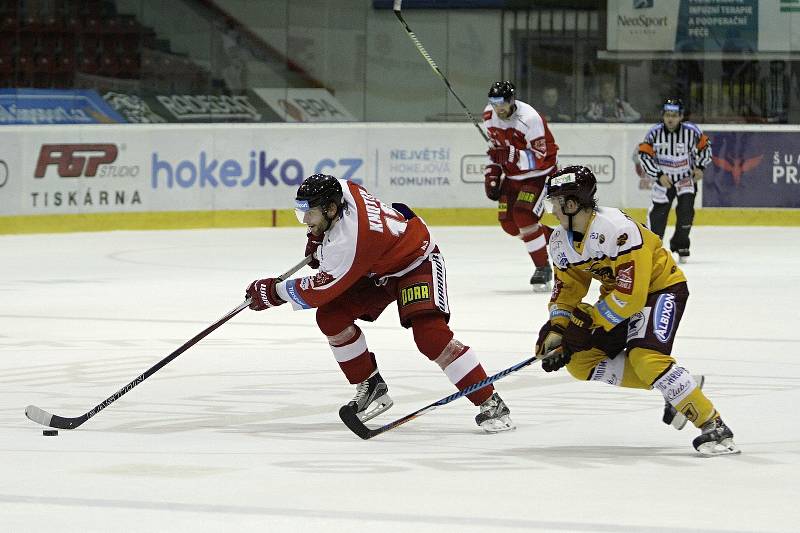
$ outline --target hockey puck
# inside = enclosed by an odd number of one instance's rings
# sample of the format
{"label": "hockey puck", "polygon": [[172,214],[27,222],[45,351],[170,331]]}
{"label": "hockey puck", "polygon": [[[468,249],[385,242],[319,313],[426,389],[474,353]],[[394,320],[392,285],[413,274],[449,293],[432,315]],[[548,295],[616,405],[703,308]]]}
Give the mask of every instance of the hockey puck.
{"label": "hockey puck", "polygon": [[58,434],[58,430],[43,430],[43,435],[46,436],[57,436]]}

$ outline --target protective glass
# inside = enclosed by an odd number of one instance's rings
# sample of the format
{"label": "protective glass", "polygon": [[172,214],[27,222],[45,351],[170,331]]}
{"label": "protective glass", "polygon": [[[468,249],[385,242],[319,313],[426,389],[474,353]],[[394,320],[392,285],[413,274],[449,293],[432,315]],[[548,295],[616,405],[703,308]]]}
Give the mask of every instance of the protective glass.
{"label": "protective glass", "polygon": [[545,196],[544,203],[545,208],[546,212],[551,214],[555,214],[554,207],[557,203],[559,205],[561,212],[564,212],[566,200],[565,196],[559,196],[553,197],[549,196]]}
{"label": "protective glass", "polygon": [[316,209],[321,212],[318,207],[309,207],[309,202],[306,200],[295,200],[295,214],[298,221],[302,224],[306,224],[306,215],[314,209]]}

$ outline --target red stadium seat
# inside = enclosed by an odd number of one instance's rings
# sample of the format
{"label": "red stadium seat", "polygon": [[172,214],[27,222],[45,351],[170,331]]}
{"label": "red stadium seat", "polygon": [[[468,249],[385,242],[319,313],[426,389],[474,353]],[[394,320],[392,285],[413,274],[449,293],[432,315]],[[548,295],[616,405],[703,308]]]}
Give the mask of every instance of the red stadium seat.
{"label": "red stadium seat", "polygon": [[9,31],[17,31],[19,27],[19,22],[17,16],[13,14],[4,14],[0,20],[0,30]]}
{"label": "red stadium seat", "polygon": [[17,57],[16,66],[16,82],[19,87],[29,87],[33,85],[33,81],[35,69],[35,62],[33,56],[29,55],[21,55]]}
{"label": "red stadium seat", "polygon": [[11,76],[14,72],[14,64],[13,57],[9,55],[0,55],[0,76],[4,78]]}
{"label": "red stadium seat", "polygon": [[52,82],[52,77],[55,66],[55,56],[41,55],[35,60],[34,86],[42,88],[50,87]]}
{"label": "red stadium seat", "polygon": [[84,73],[91,74],[97,74],[99,67],[96,58],[93,56],[83,56],[79,59],[77,70]]}
{"label": "red stadium seat", "polygon": [[99,63],[99,73],[103,75],[113,77],[119,74],[120,70],[120,65],[115,55],[105,54],[101,56]]}
{"label": "red stadium seat", "polygon": [[16,49],[18,43],[17,38],[17,34],[13,32],[7,31],[0,31],[0,55],[4,56],[7,55],[13,55]]}
{"label": "red stadium seat", "polygon": [[119,62],[120,66],[119,75],[124,78],[137,78],[140,73],[138,56],[132,55],[124,55],[120,57]]}

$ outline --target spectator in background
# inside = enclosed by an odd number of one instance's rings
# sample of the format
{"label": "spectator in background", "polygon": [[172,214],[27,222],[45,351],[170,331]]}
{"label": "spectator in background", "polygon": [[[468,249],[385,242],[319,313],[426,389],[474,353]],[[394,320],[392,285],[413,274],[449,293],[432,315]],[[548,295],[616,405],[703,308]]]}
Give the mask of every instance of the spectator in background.
{"label": "spectator in background", "polygon": [[554,86],[549,86],[544,88],[542,95],[542,103],[536,108],[540,115],[544,117],[547,122],[571,122],[572,118],[567,112],[563,104],[559,100],[559,95],[558,88]]}
{"label": "spectator in background", "polygon": [[622,122],[630,123],[640,121],[641,115],[629,103],[617,97],[616,92],[616,83],[612,80],[604,80],[600,86],[600,101],[590,103],[584,114],[586,121],[591,122],[603,122],[607,123]]}

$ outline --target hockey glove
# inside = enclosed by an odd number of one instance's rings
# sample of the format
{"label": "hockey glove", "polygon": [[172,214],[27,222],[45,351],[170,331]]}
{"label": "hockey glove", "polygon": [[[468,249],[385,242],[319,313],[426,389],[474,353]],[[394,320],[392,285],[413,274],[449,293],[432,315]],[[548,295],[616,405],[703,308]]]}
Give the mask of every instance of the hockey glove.
{"label": "hockey glove", "polygon": [[314,235],[310,230],[307,234],[307,243],[305,249],[305,256],[313,255],[311,261],[308,263],[311,268],[316,269],[320,267],[319,259],[316,255],[317,250],[322,243],[324,238],[324,234],[318,236]]}
{"label": "hockey glove", "polygon": [[511,146],[508,153],[507,160],[502,164],[502,168],[506,175],[510,175],[519,174],[521,171],[518,165],[520,158],[520,150],[516,149],[515,147]]}
{"label": "hockey glove", "polygon": [[557,371],[568,363],[572,355],[564,351],[561,345],[563,336],[565,330],[562,326],[552,323],[548,320],[540,330],[538,339],[536,345],[536,353],[542,361],[542,368],[547,372]]}
{"label": "hockey glove", "polygon": [[565,366],[571,361],[571,353],[564,350],[563,346],[555,349],[555,353],[544,358],[541,363],[542,369],[548,372],[558,371]]}
{"label": "hockey glove", "polygon": [[564,349],[571,354],[588,350],[592,347],[592,332],[591,327],[593,323],[591,315],[593,307],[589,304],[579,303],[572,313],[569,324],[564,333],[563,344]]}
{"label": "hockey glove", "polygon": [[485,169],[485,193],[488,199],[495,201],[499,200],[501,193],[501,187],[502,179],[500,166],[495,164],[490,164]]}
{"label": "hockey glove", "polygon": [[509,157],[510,147],[506,146],[496,146],[488,149],[487,154],[492,162],[499,165],[502,165],[507,162]]}
{"label": "hockey glove", "polygon": [[276,278],[265,278],[267,279],[255,280],[249,285],[246,291],[246,297],[250,297],[251,301],[249,307],[254,310],[259,311],[278,306],[287,303],[277,294],[276,285],[278,281]]}

